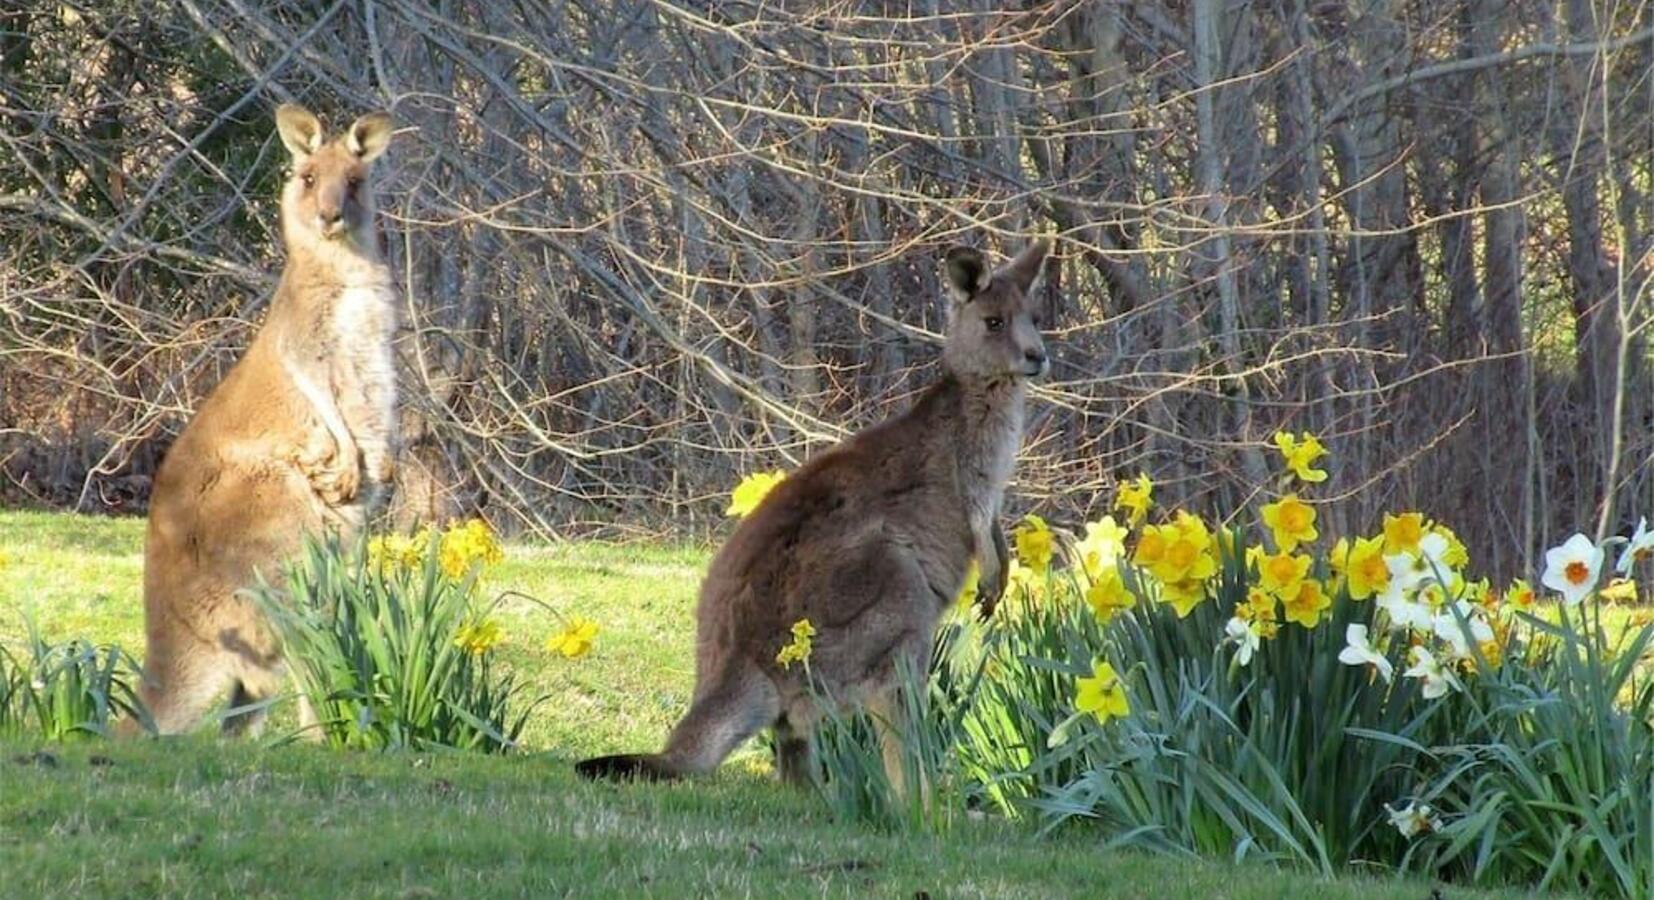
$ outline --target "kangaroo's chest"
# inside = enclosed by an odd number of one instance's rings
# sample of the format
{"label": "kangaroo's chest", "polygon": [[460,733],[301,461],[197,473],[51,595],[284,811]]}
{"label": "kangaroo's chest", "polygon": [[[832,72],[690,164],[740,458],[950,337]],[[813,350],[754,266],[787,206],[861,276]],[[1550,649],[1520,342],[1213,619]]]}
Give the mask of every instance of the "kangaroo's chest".
{"label": "kangaroo's chest", "polygon": [[394,292],[389,284],[374,281],[342,285],[332,305],[332,324],[335,332],[341,339],[388,340],[394,328],[395,303]]}
{"label": "kangaroo's chest", "polygon": [[395,296],[389,284],[369,284],[343,286],[332,305],[331,328],[333,334],[331,343],[356,376],[366,381],[381,381],[391,374],[391,346],[395,328]]}
{"label": "kangaroo's chest", "polygon": [[328,362],[333,388],[347,417],[356,429],[366,429],[376,434],[389,433],[395,426],[396,379],[392,344],[396,326],[396,297],[388,282],[373,279],[342,285],[333,299],[327,326],[332,333],[329,342],[334,357]]}
{"label": "kangaroo's chest", "polygon": [[967,515],[974,530],[985,528],[998,514],[1004,493],[1014,469],[1023,427],[1022,403],[1010,402],[983,412],[966,432],[967,438],[959,447],[958,472],[962,494],[966,499]]}

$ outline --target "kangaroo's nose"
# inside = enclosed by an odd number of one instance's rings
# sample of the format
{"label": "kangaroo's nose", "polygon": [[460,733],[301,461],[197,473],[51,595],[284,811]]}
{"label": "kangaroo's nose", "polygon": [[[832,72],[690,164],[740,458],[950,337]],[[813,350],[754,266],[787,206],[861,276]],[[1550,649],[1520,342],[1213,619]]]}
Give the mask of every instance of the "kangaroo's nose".
{"label": "kangaroo's nose", "polygon": [[342,217],[342,210],[339,208],[327,208],[323,207],[318,212],[318,216],[322,224],[330,226],[338,223]]}
{"label": "kangaroo's nose", "polygon": [[1030,348],[1025,351],[1025,359],[1030,363],[1037,365],[1041,365],[1045,364],[1047,360],[1047,356],[1043,348]]}

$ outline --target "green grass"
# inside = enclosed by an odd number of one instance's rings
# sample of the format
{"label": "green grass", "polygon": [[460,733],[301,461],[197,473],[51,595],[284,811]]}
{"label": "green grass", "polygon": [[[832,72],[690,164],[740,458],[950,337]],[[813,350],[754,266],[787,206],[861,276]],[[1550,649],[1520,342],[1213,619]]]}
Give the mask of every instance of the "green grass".
{"label": "green grass", "polygon": [[[570,758],[627,748],[652,749],[686,707],[693,681],[693,601],[707,552],[701,549],[585,544],[508,547],[507,560],[487,575],[483,594],[510,590],[535,596],[566,614],[582,614],[599,622],[603,630],[590,656],[572,662],[544,652],[544,639],[557,629],[556,619],[530,600],[508,599],[497,612],[508,636],[498,651],[502,660],[529,679],[535,691],[552,695],[526,728],[523,742],[532,748],[555,748]],[[78,635],[118,643],[140,658],[143,654],[142,573],[143,521],[0,511],[0,607],[0,641],[20,642],[25,632],[23,614],[32,614],[44,635],[56,641]],[[272,734],[295,724],[291,708],[280,708],[273,717]]]}
{"label": "green grass", "polygon": [[[524,739],[530,752],[509,757],[344,753],[305,746],[264,747],[199,736],[155,742],[83,742],[45,749],[29,743],[0,744],[0,864],[6,896],[510,896],[527,895],[690,896],[875,895],[879,896],[1358,897],[1424,898],[1432,888],[1419,881],[1347,879],[1329,882],[1293,872],[1111,852],[1082,827],[1045,839],[1001,822],[976,822],[940,838],[886,835],[832,821],[821,800],[768,781],[764,757],[749,747],[715,777],[689,784],[619,787],[578,782],[569,763],[590,752],[654,748],[683,708],[692,685],[692,604],[706,553],[699,549],[586,545],[545,548],[515,546],[489,580],[494,590],[519,590],[600,622],[604,630],[590,656],[573,662],[550,656],[539,646],[555,623],[532,602],[507,603],[505,659],[552,700],[537,711]],[[51,639],[85,636],[142,651],[141,522],[0,511],[0,640],[17,640],[28,612]],[[292,720],[283,710],[272,730]]]}

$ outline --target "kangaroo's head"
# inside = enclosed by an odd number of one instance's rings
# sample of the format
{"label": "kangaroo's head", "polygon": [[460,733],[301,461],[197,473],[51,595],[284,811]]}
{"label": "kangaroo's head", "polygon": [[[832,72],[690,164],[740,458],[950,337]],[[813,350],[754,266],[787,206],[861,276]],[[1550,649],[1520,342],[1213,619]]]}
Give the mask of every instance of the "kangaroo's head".
{"label": "kangaroo's head", "polygon": [[282,104],[275,113],[279,135],[292,156],[292,169],[282,194],[283,233],[290,247],[317,247],[346,244],[361,252],[373,252],[375,207],[370,179],[374,162],[386,149],[394,126],[390,115],[378,111],[357,119],[343,134],[328,140],[318,117],[296,104]]}
{"label": "kangaroo's head", "polygon": [[1050,370],[1030,295],[1050,246],[1045,240],[1036,240],[1006,264],[994,270],[980,251],[960,246],[947,251],[942,271],[952,299],[943,358],[944,366],[956,376],[992,380],[1042,377]]}

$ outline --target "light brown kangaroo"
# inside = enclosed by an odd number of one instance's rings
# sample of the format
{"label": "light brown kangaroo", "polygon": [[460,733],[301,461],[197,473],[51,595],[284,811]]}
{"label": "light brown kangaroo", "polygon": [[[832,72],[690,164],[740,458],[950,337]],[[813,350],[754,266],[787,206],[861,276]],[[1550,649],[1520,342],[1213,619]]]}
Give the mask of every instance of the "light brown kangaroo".
{"label": "light brown kangaroo", "polygon": [[[958,247],[947,252],[943,274],[953,296],[942,361],[943,375],[910,409],[821,453],[779,484],[741,524],[713,560],[701,590],[697,614],[697,679],[691,706],[659,754],[606,756],[580,762],[576,769],[586,777],[662,779],[711,772],[737,746],[763,726],[774,728],[778,773],[789,782],[807,779],[810,766],[809,736],[821,713],[814,698],[823,694],[846,706],[866,704],[886,727],[885,766],[900,787],[899,761],[888,733],[902,706],[894,696],[903,660],[922,678],[939,618],[960,591],[973,555],[982,569],[977,600],[984,618],[991,613],[1005,586],[1009,549],[997,519],[1022,435],[1026,379],[1042,376],[1050,366],[1027,298],[1049,248],[1040,240],[996,272],[977,251]],[[794,622],[807,618],[816,630],[808,671],[817,684],[813,692],[802,665],[784,669],[776,660]]]}
{"label": "light brown kangaroo", "polygon": [[[329,142],[317,117],[291,103],[277,109],[279,136],[292,155],[292,170],[281,195],[282,228],[288,259],[264,325],[242,358],[208,397],[166,455],[153,486],[145,549],[146,660],[139,694],[160,734],[192,728],[219,696],[230,689],[233,708],[253,704],[278,692],[285,674],[280,648],[254,604],[244,593],[260,574],[273,583],[306,534],[332,529],[348,534],[360,528],[389,491],[396,443],[396,390],[392,352],[397,307],[390,273],[378,249],[370,174],[392,136],[392,120],[384,113],[366,115]],[[227,734],[260,729],[263,710],[226,717]]]}

